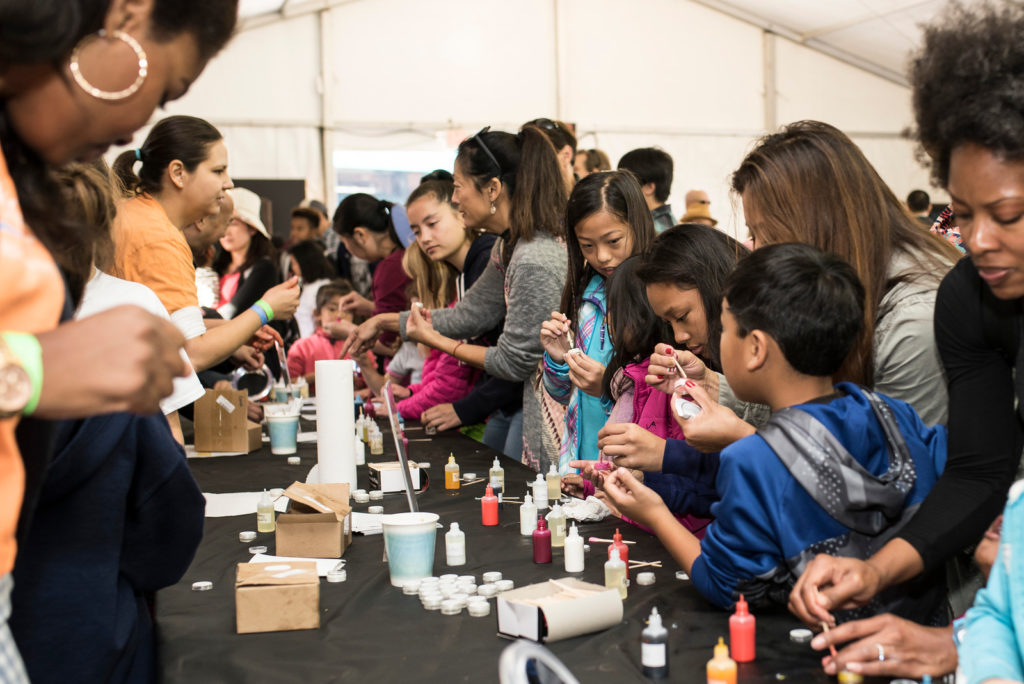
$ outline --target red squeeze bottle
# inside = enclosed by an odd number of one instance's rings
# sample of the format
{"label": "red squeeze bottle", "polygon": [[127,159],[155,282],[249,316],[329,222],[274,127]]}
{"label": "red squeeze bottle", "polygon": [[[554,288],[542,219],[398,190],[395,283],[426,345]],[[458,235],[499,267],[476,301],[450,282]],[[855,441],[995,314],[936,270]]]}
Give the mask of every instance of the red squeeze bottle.
{"label": "red squeeze bottle", "polygon": [[755,658],[755,617],[748,610],[748,605],[742,593],[737,603],[735,613],[729,618],[730,636],[730,655],[737,662],[752,662]]}
{"label": "red squeeze bottle", "polygon": [[489,484],[486,488],[485,494],[481,501],[482,515],[482,524],[485,526],[495,526],[499,524],[498,505],[498,499],[493,493],[492,487]]}
{"label": "red squeeze bottle", "polygon": [[610,560],[612,555],[611,550],[616,547],[619,551],[619,558],[626,564],[626,576],[628,580],[629,574],[628,545],[622,542],[622,537],[618,527],[613,537],[613,543],[608,545],[608,556]]}
{"label": "red squeeze bottle", "polygon": [[533,561],[538,564],[552,563],[551,533],[543,516],[540,516],[537,523],[537,528],[532,532],[533,546]]}

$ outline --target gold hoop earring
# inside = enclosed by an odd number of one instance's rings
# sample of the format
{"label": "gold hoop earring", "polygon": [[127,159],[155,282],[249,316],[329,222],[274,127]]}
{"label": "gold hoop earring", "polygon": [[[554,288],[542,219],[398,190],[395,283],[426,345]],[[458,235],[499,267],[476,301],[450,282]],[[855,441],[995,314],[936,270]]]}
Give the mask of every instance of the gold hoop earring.
{"label": "gold hoop earring", "polygon": [[111,32],[110,38],[123,41],[134,51],[138,61],[138,74],[135,82],[125,89],[118,91],[106,91],[92,85],[81,72],[79,61],[80,53],[84,46],[97,39],[107,38],[106,30],[101,30],[96,34],[82,39],[75,47],[71,55],[69,66],[73,77],[76,83],[81,89],[94,98],[109,101],[118,101],[126,99],[134,94],[140,89],[148,74],[148,58],[142,47],[136,39],[125,32],[118,30]]}

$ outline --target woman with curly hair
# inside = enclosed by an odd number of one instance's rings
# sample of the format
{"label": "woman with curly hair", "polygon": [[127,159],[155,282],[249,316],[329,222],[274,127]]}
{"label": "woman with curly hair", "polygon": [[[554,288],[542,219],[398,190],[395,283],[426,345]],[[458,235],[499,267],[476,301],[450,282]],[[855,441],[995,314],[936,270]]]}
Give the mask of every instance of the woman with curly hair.
{"label": "woman with curly hair", "polygon": [[[948,190],[968,254],[943,280],[935,305],[935,338],[949,384],[948,459],[942,476],[913,519],[897,537],[866,562],[820,556],[810,564],[791,594],[790,607],[803,619],[816,622],[831,619],[829,611],[863,605],[882,589],[928,571],[979,540],[1002,508],[1019,463],[1024,436],[1024,364],[1021,300],[1024,295],[1024,43],[1024,7],[1010,5],[969,9],[954,6],[941,22],[925,30],[924,46],[911,68],[918,141],[931,158],[933,178]],[[1024,533],[1013,494],[1003,524],[1000,561],[993,563],[988,585],[968,615],[968,637],[960,656],[969,682],[1024,679],[1024,651],[1013,626],[1020,624],[1024,607],[1009,597],[1020,596],[1020,562],[1008,552]],[[874,620],[850,623],[815,641],[815,647],[855,640],[825,666],[832,671],[842,666],[867,674],[942,674],[955,668],[956,654],[951,651],[951,627],[933,631],[883,616]]]}

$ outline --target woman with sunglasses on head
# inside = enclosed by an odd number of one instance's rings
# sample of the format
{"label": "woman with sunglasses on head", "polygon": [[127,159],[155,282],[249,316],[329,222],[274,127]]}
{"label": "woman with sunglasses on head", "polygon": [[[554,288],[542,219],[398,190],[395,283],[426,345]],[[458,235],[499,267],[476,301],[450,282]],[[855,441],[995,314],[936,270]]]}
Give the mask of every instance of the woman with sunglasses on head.
{"label": "woman with sunglasses on head", "polygon": [[[541,402],[534,390],[542,352],[539,336],[541,324],[559,304],[568,265],[562,225],[568,193],[553,146],[540,128],[527,124],[518,135],[485,129],[460,144],[454,167],[454,200],[468,227],[499,235],[486,270],[454,308],[420,313],[417,309],[386,319],[370,320],[350,335],[349,346],[367,348],[383,329],[398,329],[406,337],[441,350],[496,377],[525,382],[523,394],[523,463],[546,471],[551,460],[557,457],[558,444],[545,428]],[[505,322],[496,346],[486,347],[459,342],[460,338],[474,338],[495,326],[504,316]]]}
{"label": "woman with sunglasses on head", "polygon": [[[54,447],[55,426],[37,418],[67,418],[119,411],[156,412],[159,399],[171,392],[173,377],[184,373],[185,366],[178,353],[184,341],[173,325],[135,307],[119,307],[80,321],[67,322],[92,270],[92,250],[84,248],[90,232],[64,215],[50,170],[71,161],[97,159],[112,143],[125,141],[147,121],[158,104],[180,97],[233,33],[238,0],[7,0],[0,7],[0,220],[5,227],[0,246],[0,368],[9,381],[0,391],[0,569],[0,649],[9,656],[0,665],[0,678],[11,683],[26,680],[5,622],[9,611],[10,572],[15,554],[15,525],[26,526],[46,463]],[[58,266],[68,278],[66,291]]]}

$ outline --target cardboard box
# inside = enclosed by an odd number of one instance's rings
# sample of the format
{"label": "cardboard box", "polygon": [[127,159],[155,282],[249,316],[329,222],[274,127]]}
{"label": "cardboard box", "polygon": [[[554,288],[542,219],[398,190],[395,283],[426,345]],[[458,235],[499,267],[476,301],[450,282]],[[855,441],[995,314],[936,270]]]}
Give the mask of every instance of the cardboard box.
{"label": "cardboard box", "polygon": [[194,423],[195,447],[197,452],[231,452],[244,453],[259,450],[262,446],[262,436],[260,424],[248,421],[247,416],[248,394],[246,390],[217,390],[207,389],[205,395],[194,403]]}
{"label": "cardboard box", "polygon": [[318,558],[340,558],[351,543],[352,533],[348,484],[310,484],[295,482],[285,490],[284,495],[291,500],[290,512],[278,515],[276,523],[276,555],[291,557]]}
{"label": "cardboard box", "polygon": [[319,592],[319,578],[315,563],[311,561],[280,563],[241,563],[237,565],[235,590],[236,608],[236,630],[238,634],[308,629],[317,629],[320,625]]}
{"label": "cardboard box", "polygon": [[[368,468],[369,480],[372,489],[378,489],[384,492],[405,492],[405,484],[398,460],[393,462],[369,463]],[[414,490],[418,490],[420,486],[420,473],[418,464],[414,462],[409,462],[409,470]]]}
{"label": "cardboard box", "polygon": [[500,633],[515,637],[527,638],[537,642],[552,642],[606,629],[621,622],[623,614],[622,601],[617,590],[567,577],[531,585],[499,594],[497,598],[498,629]]}

